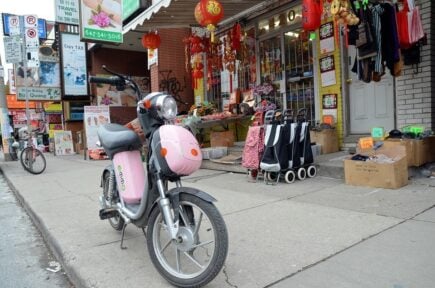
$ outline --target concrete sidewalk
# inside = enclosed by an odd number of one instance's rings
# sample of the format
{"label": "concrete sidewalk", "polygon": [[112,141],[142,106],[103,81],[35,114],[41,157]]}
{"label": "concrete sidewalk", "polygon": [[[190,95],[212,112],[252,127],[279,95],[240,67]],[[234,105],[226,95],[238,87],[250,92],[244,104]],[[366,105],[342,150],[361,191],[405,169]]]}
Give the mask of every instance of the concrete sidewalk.
{"label": "concrete sidewalk", "polygon": [[[274,186],[248,182],[246,176],[242,174],[202,169],[184,180],[184,185],[202,189],[218,199],[217,205],[224,217],[229,231],[229,253],[224,269],[208,287],[344,287],[432,288],[435,281],[435,178],[413,178],[408,186],[395,190],[348,186],[340,180],[320,176],[291,184],[280,183]],[[47,169],[43,174],[34,176],[24,171],[19,162],[0,162],[0,167],[19,198],[39,228],[76,287],[171,287],[156,271],[149,258],[142,231],[131,225],[126,229],[126,240],[127,250],[120,250],[120,234],[112,229],[106,221],[99,220],[100,172],[110,162],[85,160],[81,155],[56,157],[47,153]]]}

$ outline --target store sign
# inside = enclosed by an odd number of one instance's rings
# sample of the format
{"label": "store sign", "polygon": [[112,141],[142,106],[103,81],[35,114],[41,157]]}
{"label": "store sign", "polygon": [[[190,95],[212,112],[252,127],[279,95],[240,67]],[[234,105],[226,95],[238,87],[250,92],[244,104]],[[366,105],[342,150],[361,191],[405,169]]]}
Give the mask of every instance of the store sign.
{"label": "store sign", "polygon": [[140,0],[123,0],[122,3],[123,3],[122,18],[124,20],[126,19],[140,8]]}
{"label": "store sign", "polygon": [[158,65],[158,49],[147,49],[147,54],[148,62],[147,60],[148,66],[148,70],[149,70],[151,66],[155,64]]}
{"label": "store sign", "polygon": [[57,0],[55,1],[56,11],[55,16],[56,22],[58,22],[68,24],[79,25],[79,0]]}
{"label": "store sign", "polygon": [[59,88],[53,88],[31,87],[17,87],[17,96],[18,100],[26,100],[26,94],[30,101],[60,101],[61,99],[61,89]]}
{"label": "store sign", "polygon": [[8,63],[12,64],[17,63],[23,61],[22,48],[21,43],[20,36],[6,36],[3,38],[5,53],[5,57],[6,63]]}
{"label": "store sign", "polygon": [[22,62],[18,63],[14,65],[15,73],[15,79],[17,88],[18,100],[26,100],[26,96],[30,100],[50,101],[57,100],[61,100],[60,64],[58,55],[48,46],[42,46],[38,51],[38,58],[40,62],[39,67],[25,67]]}
{"label": "store sign", "polygon": [[102,2],[98,0],[80,0],[80,21],[81,25],[80,34],[82,41],[98,42],[121,43],[123,42],[122,26],[122,3],[115,1],[104,1]]}
{"label": "store sign", "polygon": [[61,33],[61,54],[63,66],[62,68],[63,72],[62,74],[64,86],[64,95],[68,96],[69,95],[76,96],[88,94],[87,84],[86,61],[86,50],[85,43],[80,42],[80,36],[76,34]]}

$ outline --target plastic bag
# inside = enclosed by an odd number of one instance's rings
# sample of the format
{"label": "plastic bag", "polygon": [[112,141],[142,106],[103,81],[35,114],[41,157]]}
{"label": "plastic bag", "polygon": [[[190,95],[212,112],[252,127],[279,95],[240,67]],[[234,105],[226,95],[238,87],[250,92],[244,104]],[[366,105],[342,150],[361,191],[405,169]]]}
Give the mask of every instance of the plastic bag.
{"label": "plastic bag", "polygon": [[417,42],[424,37],[424,33],[420,15],[419,8],[414,4],[413,0],[405,0],[404,3],[403,9],[396,14],[398,30],[400,47],[403,49],[409,48],[413,44]]}
{"label": "plastic bag", "polygon": [[418,41],[424,37],[424,33],[420,14],[419,9],[420,8],[416,7],[412,10],[412,20],[411,25],[410,38],[411,44],[417,43]]}

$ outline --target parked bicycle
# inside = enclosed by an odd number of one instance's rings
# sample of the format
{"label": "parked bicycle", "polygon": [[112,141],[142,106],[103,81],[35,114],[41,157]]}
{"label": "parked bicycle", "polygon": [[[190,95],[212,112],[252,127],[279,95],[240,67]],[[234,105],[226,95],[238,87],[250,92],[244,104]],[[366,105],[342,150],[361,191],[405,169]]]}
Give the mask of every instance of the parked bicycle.
{"label": "parked bicycle", "polygon": [[28,134],[26,138],[27,145],[21,152],[20,157],[20,161],[24,169],[29,172],[33,174],[41,174],[46,168],[46,161],[45,157],[41,151],[37,147],[34,140],[35,136],[36,130]]}

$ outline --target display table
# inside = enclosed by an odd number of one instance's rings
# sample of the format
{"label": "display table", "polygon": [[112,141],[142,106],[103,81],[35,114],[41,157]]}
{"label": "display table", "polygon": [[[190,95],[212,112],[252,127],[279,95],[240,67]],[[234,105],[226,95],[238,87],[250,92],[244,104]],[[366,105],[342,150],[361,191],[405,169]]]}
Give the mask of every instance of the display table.
{"label": "display table", "polygon": [[235,136],[235,141],[243,141],[245,140],[248,128],[251,123],[252,116],[237,115],[237,116],[226,117],[221,119],[211,120],[203,120],[190,123],[188,126],[197,138],[200,143],[204,144],[205,142],[209,142],[209,138],[206,132],[214,131],[218,132],[234,130]]}

